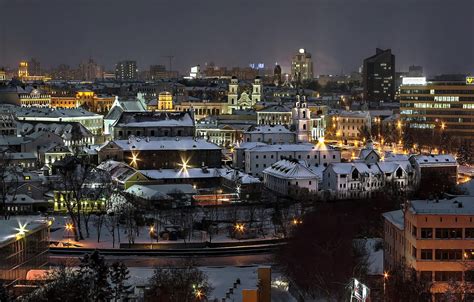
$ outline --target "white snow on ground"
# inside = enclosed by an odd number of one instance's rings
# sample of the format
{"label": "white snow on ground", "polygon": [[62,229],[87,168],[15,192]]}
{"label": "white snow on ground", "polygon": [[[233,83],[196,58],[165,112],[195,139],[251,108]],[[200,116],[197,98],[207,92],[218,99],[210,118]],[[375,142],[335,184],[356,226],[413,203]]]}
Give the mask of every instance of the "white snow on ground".
{"label": "white snow on ground", "polygon": [[[241,284],[237,286],[233,293],[227,301],[242,301],[242,289],[253,289],[257,287],[257,270],[258,266],[234,267],[227,267],[199,267],[208,277],[210,283],[214,289],[209,297],[209,301],[213,301],[215,297],[220,302],[225,298],[229,288],[233,288],[233,284],[238,279],[240,279]],[[153,274],[154,269],[150,268],[139,268],[134,267],[129,268],[130,274],[129,284],[141,286],[145,285],[149,279]],[[272,301],[279,302],[289,302],[296,301],[286,290],[272,287]],[[277,272],[272,271],[272,280],[281,279],[281,275]]]}
{"label": "white snow on ground", "polygon": [[[85,228],[83,223],[82,228],[85,239],[78,242],[74,241],[74,237],[72,231],[66,231],[65,224],[71,221],[68,216],[65,215],[61,216],[54,216],[54,221],[51,227],[50,241],[58,243],[57,247],[62,247],[70,244],[76,247],[91,248],[113,248],[113,243],[112,236],[105,225],[102,226],[100,238],[100,242],[97,242],[97,238],[98,230],[95,223],[96,219],[94,216],[90,218],[89,227],[89,236],[87,239]],[[135,234],[135,243],[140,243],[151,244],[151,240],[149,234],[149,226],[144,226],[139,228],[138,234]],[[212,242],[240,241],[237,239],[230,238],[227,230],[220,226],[219,233],[212,236]],[[185,242],[204,242],[208,240],[206,232],[194,231],[192,239],[187,238]],[[120,228],[120,243],[128,243],[126,228],[122,225]],[[261,237],[253,239],[244,239],[247,240],[258,240],[276,238],[270,233],[273,231],[273,227],[267,227],[269,234],[265,238]],[[184,243],[183,239],[172,241],[164,240],[160,238],[158,243]],[[119,248],[118,237],[116,233],[115,244],[115,248]],[[157,242],[155,238],[152,243],[157,244]]]}
{"label": "white snow on ground", "polygon": [[366,248],[369,257],[368,262],[369,266],[368,271],[369,275],[383,275],[383,249],[381,244],[384,240],[380,238],[370,238],[366,240]]}

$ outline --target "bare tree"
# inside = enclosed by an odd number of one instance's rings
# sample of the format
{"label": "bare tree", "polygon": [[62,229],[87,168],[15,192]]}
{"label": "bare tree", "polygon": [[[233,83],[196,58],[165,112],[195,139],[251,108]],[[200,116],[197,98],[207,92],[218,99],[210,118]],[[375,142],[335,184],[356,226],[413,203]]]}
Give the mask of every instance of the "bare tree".
{"label": "bare tree", "polygon": [[86,185],[89,181],[93,171],[93,165],[83,159],[76,156],[69,156],[55,163],[55,168],[61,180],[59,189],[62,191],[68,214],[73,224],[73,228],[74,236],[76,241],[85,239],[83,238],[81,219],[83,211],[82,203],[88,189]]}

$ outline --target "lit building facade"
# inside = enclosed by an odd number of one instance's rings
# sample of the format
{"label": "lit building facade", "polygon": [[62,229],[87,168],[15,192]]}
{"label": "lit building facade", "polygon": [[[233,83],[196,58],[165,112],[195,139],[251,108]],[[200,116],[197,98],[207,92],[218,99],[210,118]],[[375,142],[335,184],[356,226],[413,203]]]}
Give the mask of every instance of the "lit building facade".
{"label": "lit building facade", "polygon": [[474,83],[469,82],[470,77],[462,81],[426,81],[425,78],[418,78],[404,79],[404,83],[400,88],[400,116],[404,124],[407,124],[410,128],[429,129],[439,129],[448,133],[453,137],[459,140],[467,140],[474,144]]}
{"label": "lit building facade", "polygon": [[298,52],[297,54],[293,56],[291,66],[291,73],[293,81],[300,83],[304,81],[311,80],[314,78],[313,63],[311,54],[302,48]]}
{"label": "lit building facade", "polygon": [[[407,202],[404,212],[402,210],[384,213],[384,267],[387,272],[401,264],[411,267],[416,270],[422,280],[432,284],[431,291],[434,295],[434,301],[442,301],[442,293],[451,290],[456,296],[456,301],[471,301],[474,297],[474,293],[468,291],[474,281],[474,249],[472,243],[474,239],[474,197],[456,197],[451,199],[435,200],[416,200]],[[454,283],[462,286],[462,282],[471,285],[463,287],[468,289],[465,293],[450,287]]]}

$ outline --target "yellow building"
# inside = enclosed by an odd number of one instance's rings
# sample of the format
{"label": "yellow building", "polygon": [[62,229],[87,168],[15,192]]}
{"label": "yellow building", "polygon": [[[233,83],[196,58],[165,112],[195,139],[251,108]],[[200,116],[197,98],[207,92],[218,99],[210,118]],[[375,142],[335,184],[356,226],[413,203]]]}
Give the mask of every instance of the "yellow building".
{"label": "yellow building", "polygon": [[[436,302],[440,299],[443,292],[456,290],[451,287],[453,283],[460,285],[468,283],[473,290],[474,274],[474,197],[460,196],[452,199],[434,200],[416,200],[407,202],[404,213],[402,210],[384,213],[384,265],[386,271],[390,271],[398,265],[403,264],[414,269],[418,272],[421,279],[433,284],[431,288]],[[474,297],[474,293],[464,292],[465,296]]]}
{"label": "yellow building", "polygon": [[158,102],[157,104],[158,110],[173,110],[173,97],[171,93],[167,92],[160,92],[158,96]]}
{"label": "yellow building", "polygon": [[[65,213],[68,211],[67,204],[68,200],[71,204],[73,210],[77,211],[77,204],[72,196],[68,197],[66,192],[60,191],[54,191],[53,206],[53,211],[59,213]],[[101,199],[95,200],[86,199],[81,201],[81,207],[82,211],[87,212],[95,212],[105,210],[105,199]],[[70,192],[69,194],[71,195],[74,193]]]}
{"label": "yellow building", "polygon": [[28,93],[21,93],[19,94],[20,104],[22,107],[51,107],[51,95],[46,93],[40,92],[39,90],[35,89]]}

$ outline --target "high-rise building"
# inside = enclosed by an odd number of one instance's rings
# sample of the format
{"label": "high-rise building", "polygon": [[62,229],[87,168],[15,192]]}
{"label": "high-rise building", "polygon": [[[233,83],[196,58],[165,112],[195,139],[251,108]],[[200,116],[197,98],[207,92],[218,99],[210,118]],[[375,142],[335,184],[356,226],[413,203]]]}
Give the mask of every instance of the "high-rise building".
{"label": "high-rise building", "polygon": [[277,64],[274,69],[273,80],[275,86],[281,86],[282,82],[282,71],[280,65]]}
{"label": "high-rise building", "polygon": [[460,140],[467,140],[474,143],[474,85],[469,82],[474,77],[458,77],[440,77],[434,80],[426,81],[426,77],[405,77],[400,88],[400,116],[404,124],[411,128],[426,129],[436,129],[447,132],[453,138]]}
{"label": "high-rise building", "polygon": [[31,58],[29,62],[28,60],[28,65],[29,75],[34,76],[38,76],[42,75],[40,62],[36,59],[35,58]]}
{"label": "high-rise building", "polygon": [[313,80],[314,76],[313,71],[313,63],[311,54],[305,50],[306,49],[301,48],[296,55],[294,55],[292,60],[291,69],[292,78],[294,82],[300,83],[307,80]]}
{"label": "high-rise building", "polygon": [[420,66],[413,65],[409,66],[408,76],[411,77],[422,77],[423,75],[423,67],[421,66]]}
{"label": "high-rise building", "polygon": [[124,60],[126,61],[121,61],[116,64],[115,75],[117,80],[126,81],[130,81],[137,80],[138,76],[138,72],[137,65],[136,61]]}
{"label": "high-rise building", "polygon": [[86,61],[81,63],[79,66],[79,75],[80,79],[88,81],[92,81],[96,79],[102,79],[103,77],[103,68],[96,63],[91,57],[90,59]]}
{"label": "high-rise building", "polygon": [[363,81],[364,97],[365,101],[373,104],[382,101],[393,101],[395,96],[395,56],[391,53],[391,49],[384,50],[377,48],[376,50],[376,54],[364,60],[363,65]]}

